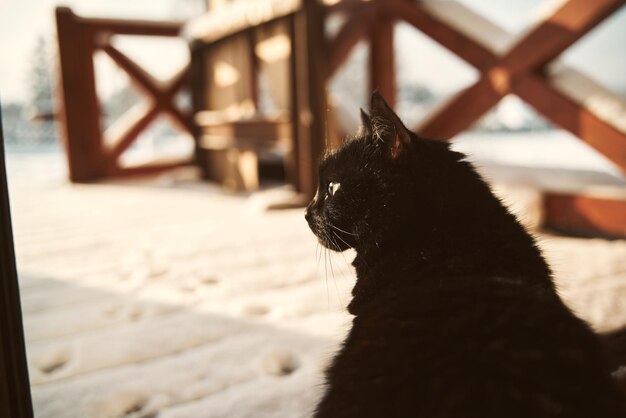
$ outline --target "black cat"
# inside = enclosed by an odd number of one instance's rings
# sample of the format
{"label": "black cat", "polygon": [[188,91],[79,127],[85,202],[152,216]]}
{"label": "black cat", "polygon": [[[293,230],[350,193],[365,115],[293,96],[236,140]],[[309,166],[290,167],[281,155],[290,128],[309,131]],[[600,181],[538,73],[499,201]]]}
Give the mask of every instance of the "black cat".
{"label": "black cat", "polygon": [[553,417],[626,417],[624,401],[611,377],[599,338],[563,304],[555,289],[550,270],[532,238],[500,202],[462,154],[449,149],[448,143],[421,138],[407,130],[378,93],[372,94],[371,117],[362,112],[363,125],[358,134],[339,149],[326,155],[320,163],[318,193],[305,211],[308,224],[323,245],[338,252],[354,247],[357,279],[348,309],[355,316],[351,331],[327,372],[327,389],[314,415],[319,418],[368,417],[480,418]]}

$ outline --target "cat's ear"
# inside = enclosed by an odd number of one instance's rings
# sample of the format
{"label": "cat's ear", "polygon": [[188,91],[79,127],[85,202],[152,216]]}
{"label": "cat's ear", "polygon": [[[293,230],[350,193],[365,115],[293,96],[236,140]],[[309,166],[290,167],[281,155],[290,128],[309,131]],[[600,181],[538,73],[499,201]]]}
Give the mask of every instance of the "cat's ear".
{"label": "cat's ear", "polygon": [[372,125],[370,116],[361,108],[360,111],[361,124],[358,130],[357,135],[359,137],[370,135],[372,134]]}
{"label": "cat's ear", "polygon": [[392,158],[397,158],[405,151],[410,142],[411,138],[410,132],[404,125],[377,90],[373,92],[371,99],[371,132],[374,139],[381,142],[386,145]]}

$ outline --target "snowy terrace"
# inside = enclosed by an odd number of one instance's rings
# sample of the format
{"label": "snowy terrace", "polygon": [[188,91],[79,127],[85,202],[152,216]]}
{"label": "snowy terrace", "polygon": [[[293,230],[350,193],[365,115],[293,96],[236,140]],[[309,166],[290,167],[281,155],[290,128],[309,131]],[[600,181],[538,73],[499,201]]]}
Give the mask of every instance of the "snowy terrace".
{"label": "snowy terrace", "polygon": [[[184,418],[305,417],[319,396],[320,372],[341,339],[351,318],[345,310],[354,278],[349,255],[322,254],[302,217],[302,209],[264,211],[267,200],[289,191],[276,189],[245,196],[226,194],[210,183],[198,182],[195,173],[186,169],[143,180],[108,182],[95,185],[71,185],[66,180],[61,154],[11,154],[7,157],[30,373],[37,418],[171,417]],[[626,324],[626,241],[566,238],[539,232],[540,241],[554,267],[562,296],[578,313],[599,329],[609,329]],[[536,202],[529,191],[507,188],[502,193],[531,224],[536,217]]]}

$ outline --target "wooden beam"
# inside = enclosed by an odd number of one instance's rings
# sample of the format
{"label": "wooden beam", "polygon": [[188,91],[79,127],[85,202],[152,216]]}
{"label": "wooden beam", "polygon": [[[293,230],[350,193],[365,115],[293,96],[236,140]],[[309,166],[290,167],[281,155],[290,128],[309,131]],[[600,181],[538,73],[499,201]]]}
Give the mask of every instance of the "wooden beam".
{"label": "wooden beam", "polygon": [[246,32],[246,36],[248,45],[248,50],[250,67],[246,74],[249,78],[250,92],[250,98],[254,106],[255,112],[259,107],[259,82],[258,80],[260,68],[259,58],[256,53],[255,49],[256,43],[256,38],[254,30],[251,29]]}
{"label": "wooden beam", "polygon": [[474,41],[491,52],[499,55],[507,51],[511,46],[515,40],[515,36],[508,32],[493,21],[478,13],[464,4],[463,0],[421,0],[419,3],[420,8],[437,20],[441,21],[461,34],[467,36]]}
{"label": "wooden beam", "polygon": [[416,132],[424,137],[447,140],[464,130],[468,128],[477,120],[497,103],[503,95],[495,89],[491,81],[488,77],[483,77],[478,82],[464,90],[447,102],[441,110],[437,112],[417,128]]}
{"label": "wooden beam", "polygon": [[530,32],[516,43],[499,61],[497,65],[506,68],[513,78],[520,74],[525,74],[550,62],[579,39],[626,3],[624,0],[568,0],[555,12],[544,20]]}
{"label": "wooden beam", "polygon": [[113,140],[114,144],[112,149],[108,154],[109,166],[115,166],[117,158],[132,144],[140,133],[149,126],[151,122],[155,119],[159,112],[158,108],[153,105],[146,110],[145,113],[141,114],[131,123],[124,127],[122,132],[119,137]]}
{"label": "wooden beam", "polygon": [[333,4],[325,6],[328,13],[334,13],[351,14],[356,13],[371,4],[371,1],[363,0],[340,0]]}
{"label": "wooden beam", "polygon": [[129,76],[130,81],[146,94],[148,96],[160,96],[161,90],[156,85],[156,81],[154,77],[128,57],[110,44],[101,45],[101,49]]}
{"label": "wooden beam", "polygon": [[130,80],[142,90],[154,101],[153,106],[126,127],[119,138],[115,140],[115,145],[109,156],[114,162],[132,143],[136,138],[153,120],[161,112],[168,114],[180,129],[193,135],[193,129],[191,119],[177,108],[173,102],[176,94],[188,80],[189,73],[187,68],[183,69],[171,79],[165,88],[159,87],[155,78],[132,60],[108,43],[100,47],[104,52],[129,75]]}
{"label": "wooden beam", "polygon": [[317,189],[317,166],[324,149],[324,140],[326,136],[326,104],[325,85],[327,77],[327,72],[325,59],[324,12],[322,5],[316,0],[304,0],[302,10],[295,14],[290,25],[290,32],[292,36],[292,57],[291,61],[292,77],[291,83],[292,97],[292,115],[294,131],[294,151],[297,169],[294,178],[297,191],[311,199],[315,194]]}
{"label": "wooden beam", "polygon": [[513,92],[536,109],[540,113],[548,118],[553,122],[575,135],[594,148],[616,164],[626,173],[626,136],[621,131],[605,122],[590,111],[555,89],[550,87],[538,75],[530,75],[513,83]]}
{"label": "wooden beam", "polygon": [[181,36],[181,32],[184,22],[167,22],[144,20],[128,20],[97,18],[89,18],[77,17],[78,21],[86,24],[92,33],[100,32],[101,33],[111,33],[119,35],[131,35],[154,36],[176,37]]}
{"label": "wooden beam", "polygon": [[409,2],[405,0],[387,0],[386,8],[391,15],[403,20],[412,25],[419,30],[459,57],[478,69],[486,68],[494,60],[494,54],[489,50],[472,39],[450,26],[445,22],[434,17],[430,14],[423,10],[419,4]]}
{"label": "wooden beam", "polygon": [[370,45],[369,64],[369,81],[370,91],[378,90],[392,108],[395,107],[396,91],[395,73],[394,28],[394,22],[392,18],[385,14],[381,14],[372,20],[369,36]]}
{"label": "wooden beam", "polygon": [[171,119],[175,125],[179,128],[180,131],[193,135],[194,131],[193,123],[191,115],[174,106],[171,106],[164,111]]}
{"label": "wooden beam", "polygon": [[[196,116],[202,111],[207,110],[207,94],[208,84],[207,80],[206,57],[205,52],[207,49],[201,42],[196,41],[191,44],[191,57],[190,70],[192,103],[192,115]],[[200,139],[202,135],[202,130],[197,122],[192,124],[194,141],[194,161],[200,168],[203,179],[210,179],[210,173],[209,160],[207,157],[207,153],[202,150],[200,146]]]}
{"label": "wooden beam", "polygon": [[626,97],[621,96],[613,91],[574,68],[559,64],[555,66],[550,66],[548,77],[549,86],[555,89],[590,111],[607,123],[613,126],[626,135]]}
{"label": "wooden beam", "polygon": [[330,78],[346,60],[349,55],[351,50],[357,45],[359,41],[365,38],[368,32],[368,27],[371,25],[373,16],[371,12],[373,8],[365,5],[362,9],[355,11],[343,25],[339,31],[332,40],[328,42],[328,74]]}
{"label": "wooden beam", "polygon": [[[541,96],[536,93],[541,87],[536,84],[546,83],[536,74],[527,75],[539,69],[617,9],[625,0],[604,0],[594,3],[594,7],[582,7],[588,3],[583,0],[570,0],[524,37],[501,58],[484,49],[474,41],[459,34],[460,41],[474,46],[469,48],[480,55],[483,75],[477,83],[459,94],[418,129],[422,135],[447,139],[468,127],[494,105],[503,96],[513,91],[511,85],[517,83],[516,93],[521,97],[532,94],[519,86],[531,84],[536,95],[531,99],[544,115],[551,119],[560,120],[558,123],[577,135],[585,135],[583,139],[604,152],[619,152],[612,159],[617,160],[622,167],[621,145],[608,144],[595,133],[602,132],[612,138],[621,137],[620,144],[624,139],[624,135],[587,110],[583,110],[572,101],[563,109],[541,102]],[[418,14],[409,15],[409,11],[402,0],[393,0],[393,7],[403,10],[404,16],[418,16]],[[572,110],[572,115],[581,115],[581,127],[572,121],[578,116],[564,116],[566,109]],[[563,97],[559,96],[550,100],[563,102]],[[545,85],[544,90],[552,90]],[[531,81],[525,81],[530,77]]]}
{"label": "wooden beam", "polygon": [[551,193],[544,196],[544,222],[545,226],[562,232],[578,234],[588,236],[600,236],[616,238],[626,238],[626,200],[593,197],[587,196]]}
{"label": "wooden beam", "polygon": [[77,182],[92,181],[103,176],[106,171],[106,162],[102,158],[102,143],[100,113],[100,106],[96,91],[94,66],[92,57],[94,46],[90,32],[85,29],[81,20],[68,8],[61,7],[56,9],[56,17],[59,48],[60,80],[62,98],[59,102],[60,106],[61,123],[68,161],[70,180]]}

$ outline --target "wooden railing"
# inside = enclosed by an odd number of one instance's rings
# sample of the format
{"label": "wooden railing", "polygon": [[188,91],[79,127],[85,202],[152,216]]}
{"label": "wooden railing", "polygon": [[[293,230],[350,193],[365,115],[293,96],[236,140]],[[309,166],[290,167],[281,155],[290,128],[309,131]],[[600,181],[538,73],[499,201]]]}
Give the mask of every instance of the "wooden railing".
{"label": "wooden railing", "polygon": [[[196,56],[241,36],[253,37],[254,30],[281,21],[288,23],[292,54],[290,58],[291,77],[290,86],[294,155],[294,183],[299,191],[307,195],[314,193],[316,179],[315,166],[331,127],[327,127],[325,95],[326,82],[342,65],[355,45],[365,39],[370,46],[369,89],[377,88],[393,106],[396,94],[393,37],[393,25],[400,21],[407,22],[480,71],[479,81],[456,95],[415,129],[419,133],[434,138],[447,139],[468,128],[507,94],[515,94],[535,108],[540,114],[578,137],[626,171],[626,104],[610,92],[602,91],[603,100],[612,102],[600,113],[584,102],[584,88],[602,89],[583,75],[563,67],[557,71],[550,67],[552,61],[624,4],[625,0],[567,0],[517,40],[504,30],[454,1],[368,0],[319,1],[315,0],[270,0],[271,8],[257,6],[259,13],[247,20],[239,13],[220,15],[207,25],[197,25],[186,35],[193,40],[193,52]],[[116,165],[117,157],[158,112],[167,112],[183,130],[192,131],[189,117],[173,105],[172,97],[185,82],[185,74],[181,72],[165,89],[153,83],[140,68],[107,42],[107,35],[112,33],[178,36],[179,24],[116,21],[78,18],[67,9],[58,9],[57,14],[65,108],[64,116],[72,179],[82,181],[126,172]],[[103,147],[93,72],[92,53],[98,49],[104,51],[141,87],[153,98],[153,106],[135,121],[109,150]],[[201,93],[206,90],[206,73],[201,60],[196,59],[193,70],[196,110],[208,109]],[[324,35],[324,21],[330,14],[343,14],[345,23],[329,40]],[[257,70],[253,64],[246,76],[253,80]],[[254,43],[250,42],[250,55],[254,56]],[[253,92],[253,100],[258,101],[258,95]]]}
{"label": "wooden railing", "polygon": [[[370,88],[377,88],[393,103],[395,95],[393,34],[391,27],[396,20],[407,22],[476,68],[481,73],[478,82],[462,91],[414,130],[425,136],[442,139],[448,139],[468,128],[508,94],[515,94],[535,108],[539,113],[592,146],[626,172],[626,127],[624,102],[604,90],[602,95],[615,103],[622,113],[615,118],[597,114],[573,98],[575,92],[562,93],[569,88],[575,90],[578,86],[570,85],[564,89],[559,80],[559,74],[551,74],[548,65],[573,44],[625,4],[624,0],[570,0],[564,3],[550,15],[546,16],[507,50],[503,51],[496,41],[512,37],[502,29],[453,1],[372,0],[364,3],[350,0],[341,3],[351,3],[354,7],[342,9],[349,12],[346,22],[335,38],[328,41],[329,75],[340,67],[352,48],[362,39],[370,40]],[[593,82],[578,73],[577,84]],[[463,20],[474,22],[473,28],[463,24]],[[485,33],[496,35],[490,39]]]}
{"label": "wooden railing", "polygon": [[[131,167],[123,167],[119,158],[158,115],[165,114],[183,131],[191,134],[193,130],[190,117],[174,103],[175,96],[189,80],[188,67],[184,68],[167,83],[158,82],[143,68],[110,43],[112,35],[134,35],[168,37],[180,36],[181,23],[167,23],[85,18],[76,16],[69,8],[59,7],[56,11],[60,65],[61,123],[67,153],[70,179],[76,182],[87,182],[107,177],[157,171],[190,163],[190,160],[159,161]],[[134,109],[120,118],[124,126],[118,126],[111,132],[104,131],[101,120],[102,111],[96,90],[96,83],[93,56],[98,51],[103,51],[128,75],[132,83],[149,98],[148,106]]]}

